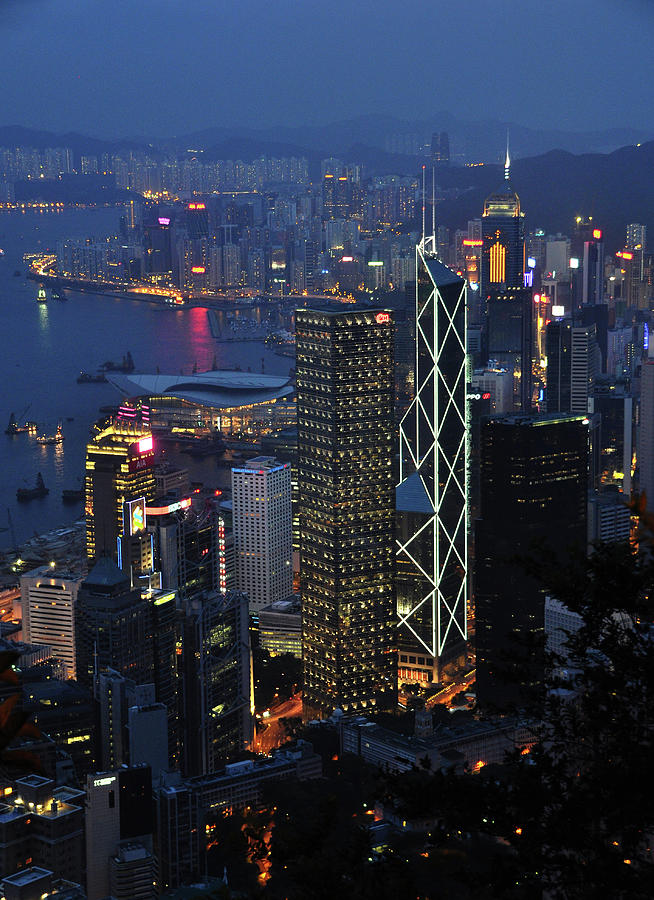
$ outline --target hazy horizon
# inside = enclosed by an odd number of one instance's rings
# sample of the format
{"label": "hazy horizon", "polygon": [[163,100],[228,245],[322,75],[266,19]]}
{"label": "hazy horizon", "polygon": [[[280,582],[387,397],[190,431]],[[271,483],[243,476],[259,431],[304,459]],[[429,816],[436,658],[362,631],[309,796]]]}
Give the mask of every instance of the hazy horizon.
{"label": "hazy horizon", "polygon": [[431,111],[448,109],[463,122],[494,119],[528,127],[574,132],[601,131],[614,127],[647,129],[652,118],[649,94],[654,8],[644,0],[573,0],[544,5],[533,0],[506,0],[494,10],[483,0],[463,0],[453,8],[406,0],[401,4],[387,0],[334,1],[327,7],[312,0],[304,2],[251,0],[218,6],[205,0],[143,0],[139,4],[102,0],[3,0],[0,22],[9,50],[0,62],[3,91],[2,123],[62,133],[73,131],[102,138],[175,136],[213,127],[242,129],[325,125],[367,114],[390,115],[408,122],[431,119]]}

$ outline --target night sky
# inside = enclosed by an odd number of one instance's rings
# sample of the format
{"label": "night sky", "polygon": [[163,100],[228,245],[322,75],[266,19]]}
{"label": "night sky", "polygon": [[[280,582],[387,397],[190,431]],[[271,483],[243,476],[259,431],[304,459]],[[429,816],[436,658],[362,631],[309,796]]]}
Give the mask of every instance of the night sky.
{"label": "night sky", "polygon": [[390,114],[407,120],[426,119],[443,109],[467,120],[490,117],[531,126],[580,130],[621,126],[651,126],[652,43],[654,36],[654,2],[650,0],[451,0],[331,0],[57,0],[0,0],[0,28],[4,37],[0,66],[0,125],[16,124],[62,132],[73,130],[104,137],[175,135],[214,125],[253,126],[320,124],[363,114]]}

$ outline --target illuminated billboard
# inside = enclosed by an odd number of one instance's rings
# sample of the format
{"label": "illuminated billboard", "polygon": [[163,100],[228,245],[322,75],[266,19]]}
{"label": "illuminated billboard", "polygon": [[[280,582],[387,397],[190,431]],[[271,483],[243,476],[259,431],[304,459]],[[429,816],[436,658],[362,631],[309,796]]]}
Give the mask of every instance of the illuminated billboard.
{"label": "illuminated billboard", "polygon": [[386,324],[390,323],[391,319],[390,314],[386,312],[378,312],[375,317],[375,321],[379,324]]}
{"label": "illuminated billboard", "polygon": [[125,502],[123,509],[123,530],[126,535],[133,535],[145,531],[147,519],[146,514],[146,502],[145,497],[136,500]]}

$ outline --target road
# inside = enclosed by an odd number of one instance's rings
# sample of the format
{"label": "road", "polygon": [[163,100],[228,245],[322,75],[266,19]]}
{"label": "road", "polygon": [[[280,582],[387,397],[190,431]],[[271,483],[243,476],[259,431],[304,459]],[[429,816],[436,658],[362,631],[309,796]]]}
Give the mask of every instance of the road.
{"label": "road", "polygon": [[444,705],[449,705],[453,697],[463,689],[468,690],[474,683],[476,676],[476,669],[472,669],[464,678],[444,687],[426,702],[426,708],[431,709],[437,704]]}
{"label": "road", "polygon": [[269,716],[262,720],[267,726],[265,730],[255,735],[252,749],[256,752],[263,753],[268,753],[285,743],[288,739],[282,723],[279,721],[283,718],[291,718],[302,717],[302,695],[299,691],[289,699],[271,708]]}

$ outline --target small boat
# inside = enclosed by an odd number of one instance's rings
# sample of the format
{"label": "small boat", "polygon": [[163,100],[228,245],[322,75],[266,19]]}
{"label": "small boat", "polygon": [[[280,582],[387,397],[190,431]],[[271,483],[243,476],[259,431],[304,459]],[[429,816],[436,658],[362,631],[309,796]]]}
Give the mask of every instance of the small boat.
{"label": "small boat", "polygon": [[5,253],[4,249],[0,248],[0,257],[4,256],[5,254]]}
{"label": "small boat", "polygon": [[45,287],[39,286],[37,294],[37,303],[47,303],[47,295]]}
{"label": "small boat", "polygon": [[116,362],[109,360],[103,363],[101,369],[108,371],[130,373],[134,371],[135,365],[132,357],[130,351],[127,351],[126,355],[123,356],[121,362],[116,363]]}
{"label": "small boat", "polygon": [[93,375],[83,371],[82,370],[77,378],[77,384],[102,383],[106,383],[107,381],[105,374],[101,372],[95,375]]}
{"label": "small boat", "polygon": [[84,500],[84,488],[78,489],[64,489],[62,492],[62,502],[66,504],[71,504],[81,502]]}
{"label": "small boat", "polygon": [[49,493],[49,489],[45,485],[40,471],[37,476],[35,486],[32,488],[18,488],[16,493],[17,501],[24,502],[34,499],[40,498],[45,496]]}
{"label": "small boat", "polygon": [[19,426],[16,420],[15,414],[12,411],[5,433],[8,435],[13,435],[26,432],[29,430],[27,424],[24,426]]}
{"label": "small boat", "polygon": [[38,430],[38,426],[36,422],[32,421],[27,421],[25,424],[29,435],[33,436],[37,434]]}
{"label": "small boat", "polygon": [[37,437],[37,442],[44,445],[57,444],[64,442],[64,437],[61,424],[60,422],[54,435],[42,435]]}
{"label": "small boat", "polygon": [[51,291],[51,296],[53,300],[66,301],[67,297],[65,295],[62,290],[55,286]]}

